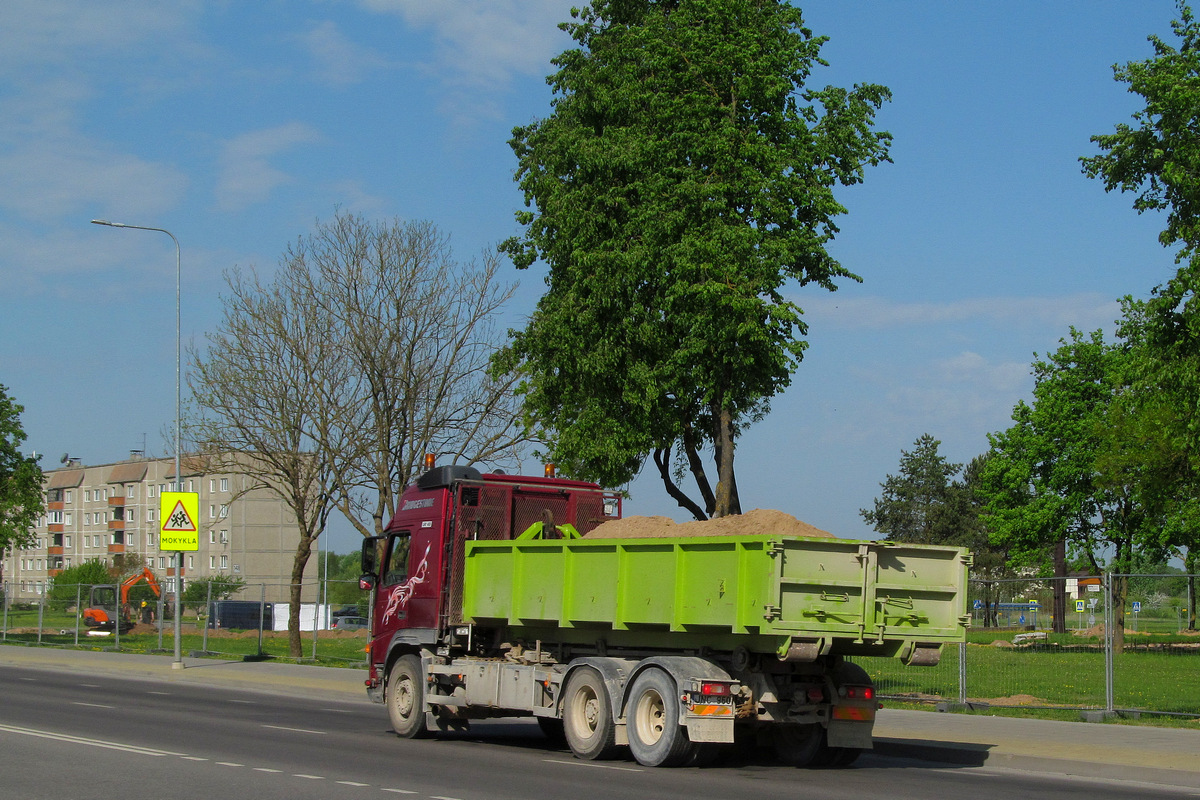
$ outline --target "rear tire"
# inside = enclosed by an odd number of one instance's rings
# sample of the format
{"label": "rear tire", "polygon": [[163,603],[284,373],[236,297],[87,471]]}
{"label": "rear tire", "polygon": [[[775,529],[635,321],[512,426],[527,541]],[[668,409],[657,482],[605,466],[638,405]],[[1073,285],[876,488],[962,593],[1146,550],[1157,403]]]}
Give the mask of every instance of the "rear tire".
{"label": "rear tire", "polygon": [[400,657],[393,665],[389,674],[386,692],[386,703],[393,728],[396,734],[403,738],[421,738],[428,734],[425,711],[424,692],[425,681],[420,659],[412,654]]}
{"label": "rear tire", "polygon": [[701,752],[700,744],[689,741],[685,727],[681,727],[679,693],[674,680],[660,669],[650,669],[641,673],[633,683],[626,715],[630,751],[639,764],[650,767],[668,767],[685,766],[696,761]]}
{"label": "rear tire", "polygon": [[584,667],[574,672],[568,680],[564,691],[563,714],[563,728],[566,741],[575,756],[585,760],[604,760],[614,757],[618,749],[615,740],[616,728],[609,696],[604,680],[594,668]]}
{"label": "rear tire", "polygon": [[786,765],[799,768],[806,767],[814,763],[825,746],[825,729],[819,724],[806,724],[802,725],[782,724],[771,729],[771,745],[777,760]]}

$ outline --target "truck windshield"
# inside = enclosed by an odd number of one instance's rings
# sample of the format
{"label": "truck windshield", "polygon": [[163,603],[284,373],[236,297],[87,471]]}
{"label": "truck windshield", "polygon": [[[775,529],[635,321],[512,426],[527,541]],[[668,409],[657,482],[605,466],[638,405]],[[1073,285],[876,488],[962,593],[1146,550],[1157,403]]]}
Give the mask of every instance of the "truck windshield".
{"label": "truck windshield", "polygon": [[392,585],[404,582],[408,576],[408,559],[411,534],[407,530],[396,535],[391,540],[383,574],[383,585]]}

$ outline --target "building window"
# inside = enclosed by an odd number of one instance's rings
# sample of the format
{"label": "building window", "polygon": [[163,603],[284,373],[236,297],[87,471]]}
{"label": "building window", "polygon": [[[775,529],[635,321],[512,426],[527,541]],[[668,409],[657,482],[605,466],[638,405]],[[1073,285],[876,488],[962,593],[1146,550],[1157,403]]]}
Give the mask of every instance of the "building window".
{"label": "building window", "polygon": [[187,491],[190,493],[195,491],[194,484],[193,480],[189,479],[187,482]]}
{"label": "building window", "polygon": [[72,493],[69,489],[64,492],[64,502],[68,503],[72,503]]}
{"label": "building window", "polygon": [[160,556],[158,560],[159,564],[159,569],[166,569],[166,557]]}
{"label": "building window", "polygon": [[64,525],[72,525],[72,513],[64,513]]}
{"label": "building window", "polygon": [[215,556],[210,556],[209,559],[209,568],[211,569],[215,569],[216,561]]}
{"label": "building window", "polygon": [[216,531],[210,529],[210,544],[215,543],[216,543]]}
{"label": "building window", "polygon": [[216,515],[216,505],[210,505],[209,510],[209,519],[215,519]]}
{"label": "building window", "polygon": [[63,520],[63,511],[51,511],[48,516],[50,524],[62,524]]}
{"label": "building window", "polygon": [[72,566],[72,557],[65,557],[64,564],[66,569],[70,569]]}
{"label": "building window", "polygon": [[92,498],[92,494],[91,490],[85,490],[84,495],[85,502],[91,502]]}
{"label": "building window", "polygon": [[229,492],[229,482],[228,478],[220,478],[220,491],[225,492]]}
{"label": "building window", "polygon": [[228,530],[220,530],[220,542],[223,544],[229,544],[229,534]]}
{"label": "building window", "polygon": [[85,513],[84,519],[85,521],[85,525],[92,525],[92,513]]}
{"label": "building window", "polygon": [[220,568],[223,570],[228,568],[228,555],[220,555]]}
{"label": "building window", "polygon": [[194,563],[195,560],[193,555],[188,555],[188,566],[187,564],[189,570],[194,569],[195,564]]}
{"label": "building window", "polygon": [[64,538],[64,545],[67,549],[72,547],[72,539],[71,535],[66,535]]}
{"label": "building window", "polygon": [[214,478],[210,478],[210,492],[215,492],[216,490],[216,479]]}
{"label": "building window", "polygon": [[152,508],[147,510],[147,521],[151,522],[155,521],[156,517],[156,510]]}
{"label": "building window", "polygon": [[136,485],[128,485],[126,493],[128,498],[136,498]]}
{"label": "building window", "polygon": [[154,485],[150,484],[147,488],[147,493],[149,498],[154,498],[156,495],[156,489]]}

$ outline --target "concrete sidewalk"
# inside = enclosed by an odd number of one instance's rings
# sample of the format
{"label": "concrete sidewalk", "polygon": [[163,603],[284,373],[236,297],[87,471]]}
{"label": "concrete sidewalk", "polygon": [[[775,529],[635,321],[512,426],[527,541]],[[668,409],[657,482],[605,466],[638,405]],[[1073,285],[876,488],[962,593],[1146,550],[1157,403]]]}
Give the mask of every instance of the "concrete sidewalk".
{"label": "concrete sidewalk", "polygon": [[[886,757],[909,758],[966,766],[998,767],[1106,779],[1134,781],[1200,789],[1200,722],[1193,728],[1157,728],[1152,726],[1050,721],[981,715],[885,709],[880,710],[875,728],[875,754]],[[330,698],[369,705],[364,688],[366,670],[277,663],[185,658],[181,669],[174,666],[172,656],[131,654],[0,645],[0,666],[21,666],[83,674],[109,674],[199,685],[219,686],[295,696]]]}

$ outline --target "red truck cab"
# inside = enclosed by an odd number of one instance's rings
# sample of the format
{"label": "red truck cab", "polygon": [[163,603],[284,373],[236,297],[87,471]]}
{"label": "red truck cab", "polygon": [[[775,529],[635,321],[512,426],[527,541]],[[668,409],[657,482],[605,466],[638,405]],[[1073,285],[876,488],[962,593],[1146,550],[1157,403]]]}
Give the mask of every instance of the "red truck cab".
{"label": "red truck cab", "polygon": [[369,688],[378,690],[388,666],[399,651],[413,653],[426,649],[446,654],[451,646],[469,647],[470,631],[462,617],[462,587],[465,541],[481,539],[514,539],[538,522],[552,535],[557,525],[569,524],[583,535],[605,521],[620,517],[621,497],[592,483],[556,478],[549,467],[545,477],[482,473],[475,468],[454,465],[431,468],[403,490],[396,512],[381,536],[366,539],[363,548],[363,588],[374,588],[371,620]]}

